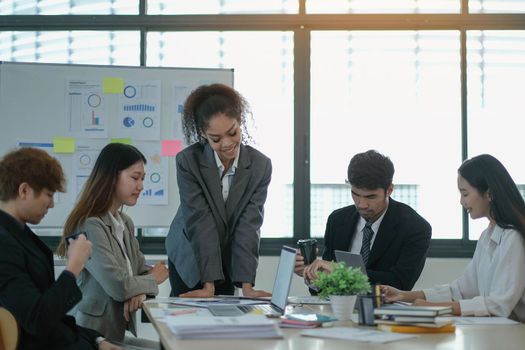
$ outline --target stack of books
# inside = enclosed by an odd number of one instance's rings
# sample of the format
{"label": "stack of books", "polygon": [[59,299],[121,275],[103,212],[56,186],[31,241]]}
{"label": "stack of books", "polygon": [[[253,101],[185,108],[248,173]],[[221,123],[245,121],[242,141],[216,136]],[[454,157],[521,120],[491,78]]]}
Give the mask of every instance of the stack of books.
{"label": "stack of books", "polygon": [[273,321],[262,315],[244,315],[246,316],[234,317],[193,316],[182,317],[178,316],[166,316],[166,323],[175,336],[181,339],[229,339],[252,338],[281,338],[283,337],[276,322]]}
{"label": "stack of books", "polygon": [[416,306],[394,305],[388,305],[374,310],[375,317],[379,317],[375,321],[379,329],[387,331],[403,333],[438,333],[455,332],[455,327],[454,322],[449,319],[443,319],[439,316],[452,315],[452,308],[448,306]]}

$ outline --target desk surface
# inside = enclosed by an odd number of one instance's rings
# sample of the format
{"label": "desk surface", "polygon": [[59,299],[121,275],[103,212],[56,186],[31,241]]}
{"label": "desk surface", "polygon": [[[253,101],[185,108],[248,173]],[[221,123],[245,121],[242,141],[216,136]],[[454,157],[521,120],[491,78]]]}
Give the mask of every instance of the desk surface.
{"label": "desk surface", "polygon": [[505,326],[485,325],[456,326],[456,333],[434,334],[421,334],[416,338],[384,344],[375,344],[353,341],[305,337],[300,335],[301,330],[293,329],[282,329],[285,339],[277,339],[263,340],[255,339],[239,340],[235,339],[227,340],[180,340],[175,337],[164,322],[159,322],[152,317],[149,308],[159,307],[159,304],[149,303],[142,306],[159,335],[161,343],[164,349],[191,350],[195,349],[210,350],[226,349],[231,350],[313,350],[328,349],[332,350],[375,349],[406,350],[437,349],[442,350],[455,349],[492,350],[496,349],[507,350],[523,350],[525,342],[525,324]]}

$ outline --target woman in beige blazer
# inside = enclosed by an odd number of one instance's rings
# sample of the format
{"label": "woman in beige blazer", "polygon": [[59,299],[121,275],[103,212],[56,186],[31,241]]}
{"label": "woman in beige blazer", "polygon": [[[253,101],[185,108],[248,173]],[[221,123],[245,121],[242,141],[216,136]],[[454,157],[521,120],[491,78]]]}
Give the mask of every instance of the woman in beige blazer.
{"label": "woman in beige blazer", "polygon": [[[160,262],[152,268],[146,267],[144,255],[140,252],[138,242],[134,235],[134,226],[131,218],[120,210],[124,205],[131,206],[135,205],[143,188],[145,156],[134,146],[114,143],[103,148],[89,177],[77,203],[66,221],[63,237],[76,232],[84,232],[92,244],[93,250],[91,259],[86,263],[86,267],[79,276],[77,282],[84,296],[76,309],[75,318],[79,324],[99,331],[109,339],[116,341],[124,341],[125,331],[129,329],[136,337],[135,312],[141,305],[147,295],[158,295],[158,284],[162,283],[168,276],[167,268]],[[63,238],[57,253],[63,256],[66,248]]]}

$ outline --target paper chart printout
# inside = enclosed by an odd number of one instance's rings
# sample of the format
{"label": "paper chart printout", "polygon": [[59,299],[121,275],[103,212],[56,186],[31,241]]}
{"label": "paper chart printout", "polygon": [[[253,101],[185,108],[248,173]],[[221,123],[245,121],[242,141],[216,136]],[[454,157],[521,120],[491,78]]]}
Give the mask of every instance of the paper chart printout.
{"label": "paper chart printout", "polygon": [[[44,141],[22,140],[18,140],[16,144],[17,148],[22,148],[26,147],[37,148],[44,151],[53,157],[58,159],[61,158],[57,156],[53,151],[53,142],[51,141]],[[56,204],[60,203],[60,192],[55,192],[54,195],[54,203]]]}
{"label": "paper chart printout", "polygon": [[72,165],[72,175],[71,184],[73,188],[71,190],[73,194],[71,197],[72,202],[75,203],[79,196],[87,179],[93,168],[97,158],[101,150],[107,142],[104,140],[89,140],[77,140],[76,152],[73,154]]}
{"label": "paper chart printout", "polygon": [[22,140],[18,140],[17,143],[17,147],[20,148],[26,147],[37,148],[42,150],[48,153],[50,156],[55,157],[55,155],[53,151],[53,143],[51,140],[47,141],[38,141]]}
{"label": "paper chart printout", "polygon": [[120,137],[128,137],[134,140],[160,140],[160,123],[161,85],[160,81],[125,81],[123,92],[119,98],[117,129],[114,134]]}
{"label": "paper chart printout", "polygon": [[170,138],[184,140],[184,136],[182,130],[182,115],[185,101],[191,92],[191,90],[189,87],[177,85],[177,83],[173,83],[172,86],[171,110],[170,114],[171,120],[170,126],[171,124]]}
{"label": "paper chart printout", "polygon": [[137,205],[168,205],[168,157],[161,157],[161,144],[158,142],[134,142],[134,145],[145,155],[147,162],[145,169],[146,174],[144,181],[144,187]]}
{"label": "paper chart printout", "polygon": [[108,138],[108,114],[106,108],[105,97],[102,92],[102,88],[101,81],[90,81],[86,80],[70,79],[67,83],[66,91],[67,109],[66,115],[68,116],[69,130],[73,136],[85,138]]}

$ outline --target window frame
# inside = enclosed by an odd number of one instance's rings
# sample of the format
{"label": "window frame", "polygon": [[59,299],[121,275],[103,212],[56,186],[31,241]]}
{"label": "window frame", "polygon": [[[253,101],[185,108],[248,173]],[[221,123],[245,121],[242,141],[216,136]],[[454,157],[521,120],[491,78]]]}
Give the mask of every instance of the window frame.
{"label": "window frame", "polygon": [[[278,255],[283,244],[294,246],[297,239],[310,238],[310,138],[310,43],[311,31],[352,30],[454,30],[460,31],[461,139],[461,156],[463,160],[468,157],[467,66],[467,30],[525,30],[525,14],[470,14],[468,10],[468,0],[461,0],[461,13],[451,14],[306,14],[306,0],[299,0],[299,12],[295,14],[233,15],[147,15],[147,0],[139,0],[139,14],[132,15],[0,15],[0,31],[117,30],[135,30],[140,32],[140,66],[146,66],[147,31],[228,31],[232,30],[251,31],[292,31],[294,35],[294,186],[293,238],[261,238],[261,255]],[[428,253],[428,257],[472,257],[477,242],[469,239],[467,213],[463,210],[462,223],[462,237],[458,239],[432,239]],[[142,251],[147,254],[165,254],[164,237],[148,237],[143,235],[143,229],[137,228],[137,235]],[[46,235],[43,240],[53,249],[58,245],[59,237]],[[318,239],[320,245],[324,244],[322,239]]]}

